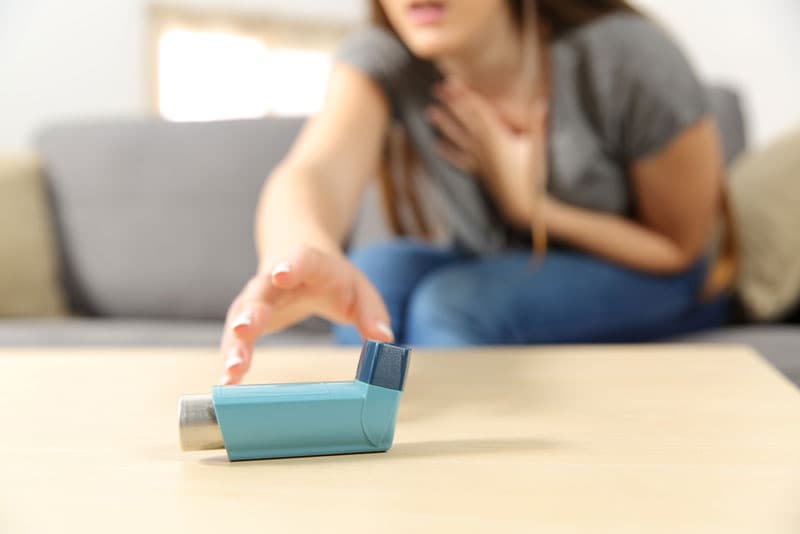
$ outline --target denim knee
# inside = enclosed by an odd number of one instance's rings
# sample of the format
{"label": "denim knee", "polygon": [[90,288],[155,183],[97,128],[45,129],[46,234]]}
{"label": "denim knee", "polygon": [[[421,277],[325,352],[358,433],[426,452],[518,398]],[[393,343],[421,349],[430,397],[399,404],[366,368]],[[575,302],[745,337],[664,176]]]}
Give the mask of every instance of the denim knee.
{"label": "denim knee", "polygon": [[[451,250],[443,249],[415,239],[397,239],[392,241],[358,249],[350,253],[349,258],[353,265],[361,271],[374,286],[383,299],[389,313],[392,329],[399,343],[404,341],[404,321],[407,302],[419,282],[429,273],[459,258],[459,253]],[[354,328],[347,326],[337,326],[334,330],[336,341],[341,344],[356,344],[359,340],[358,335]]]}
{"label": "denim knee", "polygon": [[[359,248],[349,253],[348,258],[350,262],[374,283],[376,274],[381,272],[383,264],[391,257],[394,243],[382,243],[371,246]],[[352,346],[361,344],[362,340],[358,331],[353,325],[347,324],[332,324],[332,332],[334,340],[337,345]]]}
{"label": "denim knee", "polygon": [[392,241],[378,243],[373,245],[359,248],[349,252],[348,257],[349,261],[368,277],[372,274],[381,272],[382,268],[393,261],[399,249],[404,248],[404,241]]}
{"label": "denim knee", "polygon": [[479,308],[479,297],[476,293],[472,278],[456,269],[444,269],[443,271],[434,273],[421,282],[412,295],[406,311],[406,343],[421,346],[460,346],[485,344],[493,342],[496,336],[486,331],[486,321],[482,320],[482,312]]}

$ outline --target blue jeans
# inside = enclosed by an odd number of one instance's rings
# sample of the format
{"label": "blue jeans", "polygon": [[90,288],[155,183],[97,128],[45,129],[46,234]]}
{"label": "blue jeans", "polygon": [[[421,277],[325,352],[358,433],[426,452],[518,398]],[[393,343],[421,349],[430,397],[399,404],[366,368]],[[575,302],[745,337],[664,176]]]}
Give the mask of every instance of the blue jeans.
{"label": "blue jeans", "polygon": [[[637,272],[578,252],[555,249],[549,251],[541,263],[534,265],[530,251],[511,251],[489,257],[479,257],[455,250],[445,250],[412,240],[399,240],[355,251],[351,256],[353,263],[366,274],[382,296],[389,311],[397,343],[419,346],[452,346],[559,343],[613,343],[650,341],[722,325],[728,318],[728,297],[721,296],[709,302],[700,302],[698,296],[706,271],[706,261],[701,261],[678,275],[656,276]],[[361,342],[354,327],[337,325],[334,333],[339,344],[357,344]]]}

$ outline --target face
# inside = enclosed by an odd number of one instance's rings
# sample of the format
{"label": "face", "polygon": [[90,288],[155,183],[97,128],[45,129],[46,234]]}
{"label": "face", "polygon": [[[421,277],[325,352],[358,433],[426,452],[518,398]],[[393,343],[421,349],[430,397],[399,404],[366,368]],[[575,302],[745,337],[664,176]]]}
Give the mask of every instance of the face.
{"label": "face", "polygon": [[417,56],[427,59],[440,59],[467,51],[479,44],[483,35],[504,22],[511,19],[507,0],[380,0],[380,3],[393,27],[410,50]]}

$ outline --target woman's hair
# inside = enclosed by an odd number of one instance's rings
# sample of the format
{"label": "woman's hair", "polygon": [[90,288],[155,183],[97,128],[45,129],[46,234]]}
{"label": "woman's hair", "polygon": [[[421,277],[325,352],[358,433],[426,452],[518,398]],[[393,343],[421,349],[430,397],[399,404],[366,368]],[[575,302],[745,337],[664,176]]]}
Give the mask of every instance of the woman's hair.
{"label": "woman's hair", "polygon": [[[402,128],[394,128],[390,134],[382,157],[379,176],[384,207],[391,228],[396,235],[415,233],[430,238],[431,232],[420,205],[414,181],[419,175],[417,158]],[[551,41],[557,39],[566,32],[614,12],[639,13],[625,0],[507,0],[514,21],[521,33],[526,30],[525,23],[528,13],[536,12],[536,23],[545,29],[544,35]],[[371,0],[371,22],[396,33],[378,0]],[[400,214],[403,207],[406,213],[405,222]],[[413,228],[407,223],[410,216]],[[535,243],[537,249],[544,248]]]}

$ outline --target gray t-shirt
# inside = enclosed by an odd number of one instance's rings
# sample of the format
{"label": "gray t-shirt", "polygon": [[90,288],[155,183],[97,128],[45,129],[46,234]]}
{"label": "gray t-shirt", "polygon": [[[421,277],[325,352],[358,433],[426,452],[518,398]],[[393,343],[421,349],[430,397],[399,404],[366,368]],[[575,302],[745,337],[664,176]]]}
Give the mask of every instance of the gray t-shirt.
{"label": "gray t-shirt", "polygon": [[[655,152],[667,144],[680,132],[710,112],[705,91],[682,52],[658,25],[637,14],[612,14],[570,31],[553,43],[551,50],[552,70],[548,142],[548,190],[555,198],[580,207],[630,216],[635,210],[628,174],[629,163]],[[423,112],[434,101],[431,91],[433,85],[443,77],[432,63],[415,57],[392,32],[371,25],[350,36],[338,50],[337,61],[355,66],[376,81],[388,96],[393,118],[403,124],[432,184],[429,194],[450,240],[472,252],[485,254],[529,243],[525,235],[508,227],[502,220],[497,208],[476,179],[455,167],[439,155],[435,148],[436,133]]]}

